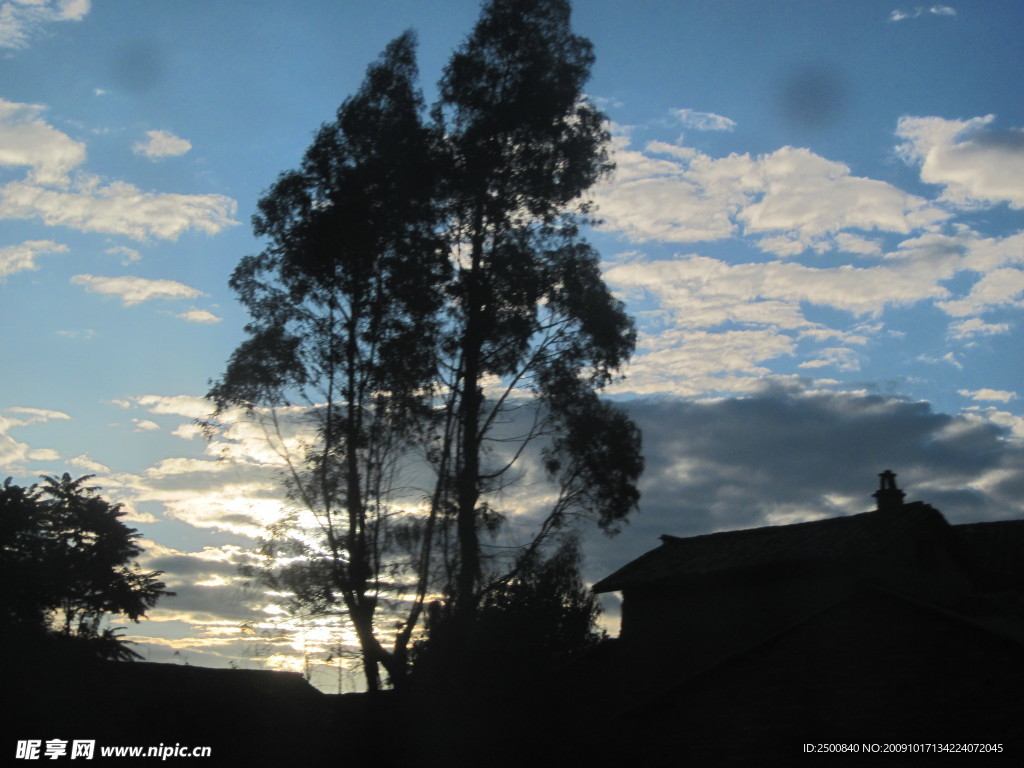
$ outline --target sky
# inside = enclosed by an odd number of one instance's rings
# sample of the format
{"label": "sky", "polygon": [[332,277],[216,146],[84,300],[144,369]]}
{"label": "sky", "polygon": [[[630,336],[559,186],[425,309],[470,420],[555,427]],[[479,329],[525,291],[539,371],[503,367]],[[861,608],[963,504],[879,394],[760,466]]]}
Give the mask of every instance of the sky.
{"label": "sky", "polygon": [[[584,575],[592,583],[658,544],[659,534],[690,535],[868,511],[879,472],[891,467],[910,500],[926,500],[955,523],[1024,517],[1024,418],[1021,349],[1024,314],[1024,101],[1020,96],[1022,4],[1014,0],[915,5],[898,2],[578,0],[572,24],[596,46],[588,95],[608,117],[617,171],[592,191],[602,223],[587,234],[602,256],[605,279],[637,321],[638,347],[631,364],[610,392],[643,429],[646,463],[639,512],[616,538],[586,533]],[[325,691],[358,685],[355,670],[325,663],[338,636],[318,625],[286,638],[267,597],[237,572],[283,507],[275,457],[254,427],[239,423],[207,442],[194,422],[211,411],[203,396],[242,337],[246,316],[226,283],[238,260],[263,248],[248,224],[257,201],[280,173],[296,167],[319,125],[330,119],[389,41],[410,27],[418,33],[421,83],[429,103],[448,56],[470,31],[479,11],[474,0],[219,0],[0,0],[0,321],[5,339],[0,387],[0,475],[26,485],[46,473],[90,474],[144,537],[143,567],[160,570],[175,593],[125,633],[148,660],[201,665],[307,669]],[[527,519],[543,506],[543,489],[528,485],[508,500]],[[618,603],[606,599],[606,623],[614,632]]]}

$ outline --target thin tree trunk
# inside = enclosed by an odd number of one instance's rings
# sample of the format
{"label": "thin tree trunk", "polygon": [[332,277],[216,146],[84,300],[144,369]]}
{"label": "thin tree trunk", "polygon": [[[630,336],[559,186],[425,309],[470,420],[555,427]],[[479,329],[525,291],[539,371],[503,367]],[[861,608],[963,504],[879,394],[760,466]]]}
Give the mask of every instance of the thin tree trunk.
{"label": "thin tree trunk", "polygon": [[480,453],[479,420],[483,397],[480,382],[482,374],[482,346],[484,335],[484,312],[481,282],[483,266],[484,230],[482,205],[478,203],[474,218],[470,268],[467,280],[466,299],[467,303],[466,320],[462,344],[463,372],[460,408],[461,445],[460,449],[461,461],[456,479],[457,509],[456,525],[459,554],[455,600],[455,615],[461,618],[471,616],[476,607],[476,592],[481,573],[477,512],[479,497]]}

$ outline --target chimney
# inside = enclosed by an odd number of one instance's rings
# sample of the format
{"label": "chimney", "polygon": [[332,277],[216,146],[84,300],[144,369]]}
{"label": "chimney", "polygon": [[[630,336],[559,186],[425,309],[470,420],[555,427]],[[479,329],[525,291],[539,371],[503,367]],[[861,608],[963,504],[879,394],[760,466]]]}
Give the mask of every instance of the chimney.
{"label": "chimney", "polygon": [[905,493],[896,486],[896,474],[889,469],[879,474],[880,480],[880,488],[873,495],[877,502],[877,507],[878,511],[892,510],[898,509],[902,506]]}

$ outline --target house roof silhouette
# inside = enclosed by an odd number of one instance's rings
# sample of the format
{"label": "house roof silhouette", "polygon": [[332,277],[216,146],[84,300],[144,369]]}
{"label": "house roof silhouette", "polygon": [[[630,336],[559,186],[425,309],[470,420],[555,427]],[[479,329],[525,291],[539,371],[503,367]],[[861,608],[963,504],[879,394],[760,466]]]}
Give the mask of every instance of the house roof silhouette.
{"label": "house roof silhouette", "polygon": [[939,512],[927,504],[916,502],[905,505],[896,513],[892,510],[882,510],[803,523],[715,533],[684,538],[668,535],[661,536],[662,546],[641,556],[594,585],[596,592],[616,591],[635,586],[677,586],[702,578],[728,572],[750,571],[783,565],[816,564],[883,559],[906,535],[925,530],[932,535],[946,536],[951,527]]}
{"label": "house roof silhouette", "polygon": [[[661,546],[642,555],[593,585],[594,592],[606,592],[648,588],[678,587],[721,578],[742,579],[760,574],[844,570],[849,576],[870,579],[885,565],[900,561],[910,569],[922,566],[921,548],[925,543],[944,552],[975,588],[984,591],[1024,589],[1024,519],[955,525],[951,525],[937,509],[921,501],[903,503],[904,492],[895,485],[895,472],[883,471],[879,490],[874,493],[879,508],[869,512],[800,523],[720,532],[689,537],[661,535]],[[914,542],[917,552],[908,550],[908,542]]]}
{"label": "house roof silhouette", "polygon": [[596,592],[622,591],[621,635],[577,679],[602,679],[601,686],[587,690],[588,716],[606,721],[606,730],[621,734],[607,753],[662,765],[686,743],[687,754],[700,764],[759,764],[792,761],[800,741],[891,738],[891,733],[933,739],[956,732],[1007,740],[1021,735],[1019,714],[1024,706],[1024,519],[952,526],[938,510],[923,502],[906,503],[892,471],[882,472],[874,511],[801,523],[682,537],[663,535],[658,546],[593,585]]}

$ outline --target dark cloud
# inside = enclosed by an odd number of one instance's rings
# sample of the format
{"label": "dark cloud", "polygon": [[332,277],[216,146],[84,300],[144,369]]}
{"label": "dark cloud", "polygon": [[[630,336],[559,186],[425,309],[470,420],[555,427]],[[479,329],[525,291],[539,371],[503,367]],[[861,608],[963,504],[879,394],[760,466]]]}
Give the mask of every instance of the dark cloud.
{"label": "dark cloud", "polygon": [[660,534],[686,536],[872,510],[878,472],[892,468],[909,500],[922,500],[938,508],[953,523],[1024,516],[1024,448],[1002,428],[972,416],[956,416],[935,412],[929,404],[880,395],[806,391],[795,388],[771,388],[748,398],[701,402],[678,399],[644,399],[629,403],[628,409],[643,431],[646,465],[639,513],[618,537],[609,539],[591,531],[586,535],[587,577],[596,580],[657,545]]}
{"label": "dark cloud", "polygon": [[[1005,474],[994,483],[991,492],[993,497],[1001,501],[1006,508],[1019,508],[1024,498],[1024,456],[1018,451],[1012,458],[1008,457],[1005,463]],[[1016,516],[1021,516],[1019,511]]]}
{"label": "dark cloud", "polygon": [[255,620],[263,616],[257,611],[265,599],[258,589],[244,584],[231,584],[223,586],[198,586],[187,584],[171,586],[176,595],[161,600],[157,607],[150,612],[151,616],[159,617],[161,611],[186,614],[196,621],[236,622],[240,627],[242,623]]}
{"label": "dark cloud", "polygon": [[250,498],[278,498],[280,495],[275,486],[268,486],[268,481],[272,483],[280,475],[276,469],[254,463],[219,463],[215,461],[201,460],[193,462],[185,462],[178,468],[171,459],[167,468],[160,464],[150,471],[143,481],[145,487],[157,492],[192,491],[199,493],[206,491],[220,490],[232,485],[246,487],[246,496]]}
{"label": "dark cloud", "polygon": [[240,552],[229,560],[213,560],[191,554],[181,553],[150,558],[146,563],[147,568],[164,571],[165,575],[175,579],[190,580],[199,580],[208,579],[216,576],[229,577],[238,575],[240,564],[256,563],[256,554],[249,552]]}
{"label": "dark cloud", "polygon": [[1024,130],[1016,129],[999,131],[979,131],[971,137],[974,144],[984,147],[992,147],[1009,150],[1020,153],[1024,152]]}

